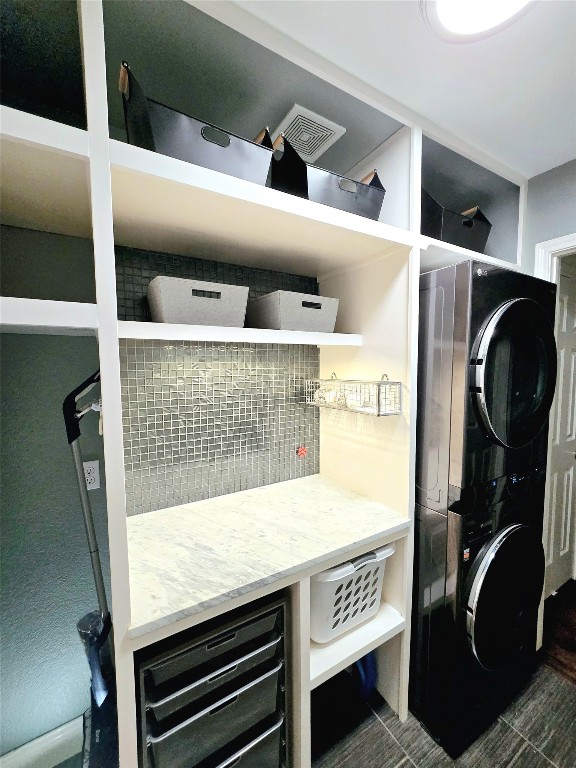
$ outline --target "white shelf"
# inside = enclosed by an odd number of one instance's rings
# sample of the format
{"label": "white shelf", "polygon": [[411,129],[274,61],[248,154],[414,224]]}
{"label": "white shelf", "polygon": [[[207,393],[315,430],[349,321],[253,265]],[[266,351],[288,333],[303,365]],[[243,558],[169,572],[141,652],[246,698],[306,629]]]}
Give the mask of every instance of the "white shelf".
{"label": "white shelf", "polygon": [[95,304],[42,300],[8,297],[0,297],[0,327],[3,332],[31,334],[64,335],[95,335],[97,327],[97,308]]}
{"label": "white shelf", "polygon": [[120,142],[110,140],[115,239],[121,245],[203,257],[233,263],[311,276],[316,276],[344,264],[357,263],[401,250],[407,252],[419,242],[419,236],[397,228],[290,195]]}
{"label": "white shelf", "polygon": [[515,270],[521,270],[521,266],[516,263],[502,260],[465,248],[424,236],[421,236],[421,264],[420,269],[421,273],[473,260],[492,265]]}
{"label": "white shelf", "polygon": [[6,107],[0,107],[0,157],[2,224],[87,238],[92,237],[88,175],[88,137],[85,131]]}
{"label": "white shelf", "polygon": [[322,645],[311,641],[310,656],[310,677],[312,690],[366,654],[373,650],[404,630],[406,623],[400,613],[387,603],[383,602],[377,614],[370,620],[336,638],[332,642]]}
{"label": "white shelf", "polygon": [[129,339],[161,340],[170,341],[202,341],[273,344],[303,344],[321,346],[362,346],[362,335],[352,334],[327,333],[247,328],[210,326],[127,321],[118,321],[118,337]]}
{"label": "white shelf", "polygon": [[60,152],[66,155],[88,158],[89,152],[88,133],[84,130],[4,106],[0,106],[0,135],[5,139],[37,146],[46,151]]}

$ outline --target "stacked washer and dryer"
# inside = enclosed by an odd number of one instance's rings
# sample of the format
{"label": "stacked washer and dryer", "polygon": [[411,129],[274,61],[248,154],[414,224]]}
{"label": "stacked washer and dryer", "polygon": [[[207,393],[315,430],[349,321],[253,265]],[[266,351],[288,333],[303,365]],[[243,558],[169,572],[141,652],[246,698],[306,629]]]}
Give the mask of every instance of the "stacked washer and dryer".
{"label": "stacked washer and dryer", "polygon": [[537,618],[544,577],[542,534],[549,412],[556,384],[556,351],[554,335],[555,285],[492,265],[472,261],[423,274],[420,285],[420,309],[416,494],[416,530],[410,694],[410,708],[433,737],[453,758],[462,753],[501,711],[528,680],[535,666]]}

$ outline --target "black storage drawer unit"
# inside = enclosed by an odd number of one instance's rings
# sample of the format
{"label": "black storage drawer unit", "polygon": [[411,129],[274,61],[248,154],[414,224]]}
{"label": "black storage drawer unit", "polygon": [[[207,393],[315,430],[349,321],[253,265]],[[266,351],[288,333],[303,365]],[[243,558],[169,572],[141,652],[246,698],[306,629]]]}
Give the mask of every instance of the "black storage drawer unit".
{"label": "black storage drawer unit", "polygon": [[276,712],[278,683],[282,662],[279,662],[276,667],[242,688],[233,692],[207,709],[195,714],[158,735],[150,735],[148,739],[148,748],[151,752],[155,768],[195,768],[203,761]]}
{"label": "black storage drawer unit", "polygon": [[182,113],[148,98],[124,61],[121,68],[120,86],[122,93],[128,143],[178,159],[262,185],[266,184],[272,153],[271,149],[248,140],[208,123]]}
{"label": "black storage drawer unit", "polygon": [[228,688],[238,680],[245,680],[248,675],[258,668],[269,667],[278,656],[282,638],[279,636],[264,645],[241,656],[237,657],[217,670],[192,681],[188,684],[179,683],[175,690],[171,690],[172,686],[154,686],[151,678],[145,675],[146,703],[147,707],[155,721],[159,722],[179,710],[197,701],[218,695],[218,692]]}
{"label": "black storage drawer unit", "polygon": [[268,598],[155,644],[134,654],[138,704],[139,768],[217,768],[229,766],[272,768],[288,765],[286,751],[286,654],[284,631],[286,619],[286,600]]}
{"label": "black storage drawer unit", "polygon": [[215,768],[276,768],[279,764],[279,757],[281,745],[281,730],[284,718],[282,716],[275,724],[240,748],[235,750],[221,761],[219,759]]}
{"label": "black storage drawer unit", "polygon": [[158,686],[174,678],[200,668],[210,671],[215,671],[223,666],[222,658],[231,652],[237,652],[241,649],[249,648],[252,641],[260,641],[259,646],[263,645],[265,639],[273,639],[272,635],[279,622],[280,614],[280,608],[275,611],[246,622],[237,622],[222,632],[204,639],[200,642],[188,646],[161,660],[147,667],[147,672],[154,686]]}

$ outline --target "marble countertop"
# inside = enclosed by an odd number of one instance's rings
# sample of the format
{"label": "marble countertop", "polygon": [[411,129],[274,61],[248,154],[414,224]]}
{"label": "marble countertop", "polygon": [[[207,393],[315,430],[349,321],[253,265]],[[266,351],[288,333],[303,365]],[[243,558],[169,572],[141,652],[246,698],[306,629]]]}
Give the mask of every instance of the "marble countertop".
{"label": "marble countertop", "polygon": [[410,521],[384,505],[341,488],[317,475],[313,475],[127,518],[131,600],[131,636],[141,635],[292,575],[295,583],[302,574],[341,553],[344,560],[347,552],[409,528]]}

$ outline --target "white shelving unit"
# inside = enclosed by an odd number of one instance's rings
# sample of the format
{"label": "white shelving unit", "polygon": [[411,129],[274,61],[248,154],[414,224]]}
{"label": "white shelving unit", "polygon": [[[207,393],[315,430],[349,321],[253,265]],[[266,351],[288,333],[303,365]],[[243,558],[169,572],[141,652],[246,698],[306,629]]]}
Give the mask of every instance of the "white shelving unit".
{"label": "white shelving unit", "polygon": [[[471,258],[493,259],[419,236],[422,131],[408,116],[400,141],[391,142],[390,168],[403,169],[398,184],[409,193],[400,217],[411,225],[404,229],[356,216],[109,139],[103,14],[101,0],[79,0],[88,124],[87,132],[4,107],[0,108],[0,143],[3,222],[10,225],[88,238],[93,240],[97,301],[96,305],[11,298],[2,299],[1,329],[8,332],[98,334],[102,381],[109,541],[118,697],[121,768],[134,768],[138,765],[133,651],[158,639],[153,632],[135,638],[130,634],[131,616],[119,356],[119,339],[143,339],[319,345],[321,376],[376,380],[384,373],[404,384],[402,414],[392,419],[372,419],[354,414],[320,413],[320,474],[345,488],[388,506],[409,522],[412,515],[414,496],[418,272]],[[196,255],[246,266],[261,267],[319,278],[320,295],[339,297],[340,307],[335,334],[127,322],[117,320],[114,244],[184,255]],[[291,590],[294,615],[292,625],[294,709],[291,717],[295,768],[310,766],[309,692],[367,652],[376,649],[384,674],[378,688],[402,719],[407,716],[412,555],[412,535],[404,533],[386,574],[383,601],[377,617],[323,647],[309,643],[309,576],[279,584]],[[264,46],[305,66],[342,90],[397,118],[384,99],[333,68],[323,71],[321,63],[258,26]],[[175,619],[163,637],[226,611],[227,603],[222,602],[186,621]],[[226,15],[228,4],[208,3],[204,9],[213,15]],[[239,9],[229,9],[233,25]],[[352,523],[350,547],[355,543]]]}

